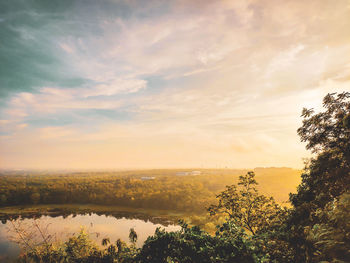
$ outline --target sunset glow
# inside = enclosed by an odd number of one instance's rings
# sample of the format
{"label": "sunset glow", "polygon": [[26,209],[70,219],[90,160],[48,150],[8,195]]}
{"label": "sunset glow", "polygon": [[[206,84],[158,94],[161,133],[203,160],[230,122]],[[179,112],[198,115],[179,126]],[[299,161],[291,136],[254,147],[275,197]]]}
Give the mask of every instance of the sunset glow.
{"label": "sunset glow", "polygon": [[262,166],[285,166],[299,168],[303,166],[302,158],[309,155],[295,132],[301,124],[300,114],[303,107],[320,108],[323,97],[329,92],[350,91],[350,2],[346,0],[302,0],[270,1],[125,1],[110,0],[106,1],[76,1],[42,2],[22,1],[16,5],[7,0],[0,4],[0,169],[100,169],[210,167],[248,168]]}

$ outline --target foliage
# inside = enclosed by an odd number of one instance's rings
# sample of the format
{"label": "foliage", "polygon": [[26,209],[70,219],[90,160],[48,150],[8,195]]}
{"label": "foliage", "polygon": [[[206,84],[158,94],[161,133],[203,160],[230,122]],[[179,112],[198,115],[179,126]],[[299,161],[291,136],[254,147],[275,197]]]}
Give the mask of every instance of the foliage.
{"label": "foliage", "polygon": [[329,202],[349,189],[350,183],[350,129],[348,122],[350,115],[350,92],[344,92],[337,95],[333,94],[329,94],[324,98],[323,103],[325,111],[316,114],[313,110],[304,109],[302,115],[304,119],[302,127],[297,129],[302,141],[307,142],[307,149],[310,149],[313,153],[317,153],[317,156],[311,159],[302,176],[302,181],[298,188],[298,193],[291,196],[291,200],[294,206],[297,207],[310,203],[314,207],[311,209],[322,208]]}
{"label": "foliage", "polygon": [[280,207],[271,196],[270,198],[259,194],[256,188],[257,183],[256,181],[254,172],[249,172],[244,176],[239,176],[238,189],[236,185],[226,186],[226,190],[217,195],[218,201],[218,205],[211,205],[208,209],[211,215],[222,213],[226,214],[236,225],[245,229],[255,236],[257,231],[261,231],[281,220],[285,214],[285,210]]}
{"label": "foliage", "polygon": [[142,248],[138,249],[133,245],[129,246],[119,240],[114,244],[104,241],[105,248],[100,248],[90,239],[88,234],[82,229],[80,233],[76,236],[70,237],[68,241],[58,244],[52,244],[47,248],[42,246],[38,246],[28,251],[19,258],[20,262],[79,262],[83,263],[92,262],[121,262],[126,263],[130,262],[141,263],[162,263],[168,262],[195,263],[199,262],[204,263],[220,263],[228,262],[232,263],[237,262],[248,263],[263,262],[263,257],[258,252],[252,240],[245,234],[243,229],[236,227],[232,222],[228,222],[219,227],[216,235],[212,236],[196,227],[189,228],[187,224],[182,222],[182,229],[174,232],[167,232],[158,228],[153,236],[151,236],[147,239]]}
{"label": "foliage", "polygon": [[138,250],[134,245],[130,246],[123,242],[119,239],[113,244],[106,240],[103,241],[105,248],[99,248],[95,242],[91,240],[88,233],[82,228],[78,235],[70,237],[67,242],[57,244],[51,243],[47,246],[40,245],[29,249],[19,258],[19,262],[34,263],[40,263],[44,262],[51,263],[57,262],[68,263],[88,263],[92,262],[101,263],[103,262],[108,263],[116,262],[125,263],[133,262],[137,254]]}
{"label": "foliage", "polygon": [[[246,172],[245,170],[223,169],[201,169],[202,175],[177,176],[177,173],[183,170],[172,170],[146,170],[122,172],[105,172],[57,173],[24,172],[8,172],[0,171],[0,206],[6,206],[40,204],[86,204],[127,206],[133,208],[162,209],[169,209],[182,212],[205,213],[205,208],[215,201],[216,193],[223,190],[227,184],[231,184],[237,180],[239,175]],[[296,187],[300,179],[300,171],[287,168],[255,168],[257,176],[264,179],[260,185],[259,190],[270,193],[280,201],[286,201],[288,197],[287,193]],[[154,180],[141,180],[145,176],[154,177]]]}
{"label": "foliage", "polygon": [[163,230],[157,229],[154,236],[149,237],[146,241],[137,257],[138,262],[147,263],[177,262],[186,263],[194,263],[199,262],[203,263],[246,262],[256,262],[258,257],[255,254],[254,247],[247,237],[242,229],[238,228],[231,223],[221,226],[214,237],[196,227],[189,228],[186,224],[182,223],[182,230],[174,232],[167,232]]}
{"label": "foliage", "polygon": [[325,111],[315,114],[313,110],[304,109],[302,115],[303,119],[303,125],[298,130],[301,140],[307,143],[306,147],[316,154],[308,163],[302,176],[302,181],[296,194],[291,194],[290,199],[294,207],[288,221],[289,231],[293,234],[290,239],[290,243],[295,247],[298,261],[303,262],[314,262],[322,250],[315,238],[310,238],[314,233],[315,237],[322,232],[320,226],[324,227],[320,211],[325,209],[337,201],[341,195],[350,190],[350,128],[349,124],[350,108],[350,92],[344,92],[339,94],[332,93],[324,97],[323,104]]}
{"label": "foliage", "polygon": [[130,229],[129,238],[130,242],[135,245],[136,242],[138,237],[136,232],[135,232],[134,228],[132,228]]}
{"label": "foliage", "polygon": [[350,193],[344,193],[334,202],[328,203],[324,210],[320,209],[316,212],[317,215],[320,219],[320,223],[316,224],[309,228],[307,228],[307,239],[314,243],[317,250],[315,257],[318,261],[329,261],[333,262],[338,261],[338,262],[350,260]]}
{"label": "foliage", "polygon": [[15,243],[17,243],[23,251],[32,251],[40,247],[41,250],[50,248],[55,240],[55,235],[49,234],[48,230],[49,224],[44,225],[44,224],[35,218],[31,222],[27,222],[20,220],[10,220],[10,226],[7,230],[8,234],[8,238]]}

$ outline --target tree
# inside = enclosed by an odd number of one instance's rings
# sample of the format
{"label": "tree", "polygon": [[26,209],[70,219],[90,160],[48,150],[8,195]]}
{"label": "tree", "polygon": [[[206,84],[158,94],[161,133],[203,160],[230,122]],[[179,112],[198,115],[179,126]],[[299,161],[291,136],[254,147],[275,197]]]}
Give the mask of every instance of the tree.
{"label": "tree", "polygon": [[256,188],[257,183],[256,181],[254,172],[249,172],[244,176],[240,176],[239,179],[238,188],[236,185],[226,186],[226,190],[217,195],[218,201],[218,205],[211,205],[208,209],[211,215],[223,213],[238,226],[242,227],[254,235],[259,231],[265,229],[277,221],[281,220],[283,215],[285,214],[285,210],[280,207],[271,196],[270,198],[259,194]]}
{"label": "tree", "polygon": [[34,194],[33,192],[30,196],[30,198],[33,204],[38,204],[40,200],[40,193],[36,192]]}
{"label": "tree", "polygon": [[325,209],[319,209],[316,213],[320,219],[320,223],[306,229],[307,239],[314,243],[317,250],[316,257],[317,261],[341,262],[345,262],[350,259],[350,193],[345,193],[340,196],[338,201],[328,203]]}
{"label": "tree", "polygon": [[195,263],[199,262],[204,263],[233,263],[237,262],[244,263],[249,263],[260,262],[254,252],[254,247],[247,237],[243,230],[232,224],[225,224],[219,229],[215,236],[213,236],[201,230],[196,226],[191,228],[186,224],[182,222],[182,229],[174,232],[167,232],[158,228],[153,236],[148,237],[136,258],[138,262],[143,263],[168,262]]}
{"label": "tree", "polygon": [[104,246],[108,246],[106,245],[110,244],[110,238],[103,238],[101,243],[103,247]]}
{"label": "tree", "polygon": [[98,251],[98,247],[97,246],[89,237],[88,233],[83,229],[81,229],[80,233],[76,236],[70,237],[67,242],[65,242],[64,247],[68,260],[69,258],[74,262],[84,262],[84,259],[87,258],[92,255]]}
{"label": "tree", "polygon": [[7,202],[7,196],[5,194],[1,194],[0,197],[0,203],[1,205],[5,205]]}
{"label": "tree", "polygon": [[316,155],[310,159],[306,166],[302,175],[302,181],[297,190],[297,194],[291,194],[290,199],[294,207],[288,222],[289,232],[292,233],[290,242],[295,248],[298,258],[295,259],[300,262],[312,262],[317,255],[321,253],[320,248],[317,242],[314,238],[310,238],[310,233],[314,233],[314,237],[321,237],[317,233],[321,233],[322,218],[319,212],[327,208],[330,204],[338,202],[340,196],[350,190],[350,92],[337,93],[328,94],[324,97],[323,102],[324,112],[315,113],[313,109],[303,109],[302,116],[304,118],[302,126],[298,129],[298,133],[302,141],[307,143],[306,148]]}
{"label": "tree", "polygon": [[322,208],[329,202],[346,191],[350,186],[350,92],[345,92],[338,94],[332,93],[324,97],[323,104],[325,111],[315,114],[313,109],[303,109],[302,116],[304,118],[302,127],[297,130],[302,142],[307,142],[306,148],[317,155],[310,160],[309,164],[305,167],[305,171],[302,175],[302,181],[298,189],[297,194],[291,195],[291,201],[295,207],[304,206],[309,203],[314,208]]}
{"label": "tree", "polygon": [[134,228],[130,228],[129,237],[130,242],[133,244],[135,244],[137,240],[138,237],[136,231],[135,232]]}

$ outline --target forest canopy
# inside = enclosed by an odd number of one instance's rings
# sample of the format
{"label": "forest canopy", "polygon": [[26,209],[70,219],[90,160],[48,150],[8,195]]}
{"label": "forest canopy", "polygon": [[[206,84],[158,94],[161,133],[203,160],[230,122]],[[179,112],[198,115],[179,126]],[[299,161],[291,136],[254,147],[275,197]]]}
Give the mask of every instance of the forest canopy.
{"label": "forest canopy", "polygon": [[[0,175],[0,206],[9,206],[39,204],[96,204],[125,206],[139,208],[150,208],[197,212],[204,212],[209,205],[214,202],[217,193],[233,182],[237,181],[239,177],[246,170],[220,169],[201,169],[199,175],[182,175],[185,170],[145,170],[122,172],[93,172],[52,174],[32,172],[4,173]],[[288,168],[256,168],[255,172],[261,180],[260,190],[273,196],[280,202],[287,201],[288,197],[287,193],[294,190],[300,180],[300,171]]]}

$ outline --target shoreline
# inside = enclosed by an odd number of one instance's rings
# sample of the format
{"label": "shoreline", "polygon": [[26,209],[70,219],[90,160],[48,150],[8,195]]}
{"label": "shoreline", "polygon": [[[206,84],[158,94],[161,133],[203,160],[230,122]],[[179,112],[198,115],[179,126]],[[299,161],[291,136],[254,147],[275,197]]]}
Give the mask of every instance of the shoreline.
{"label": "shoreline", "polygon": [[141,219],[145,221],[150,221],[153,223],[157,223],[169,225],[170,224],[177,224],[179,219],[187,218],[193,215],[193,212],[183,212],[179,211],[158,209],[136,208],[117,206],[110,206],[90,204],[68,204],[64,205],[60,204],[49,204],[45,205],[35,205],[13,206],[0,207],[0,219],[4,224],[8,220],[22,218],[33,218],[45,216],[57,217],[60,216],[66,217],[72,215],[96,214],[101,215],[112,216],[118,218],[134,218]]}

